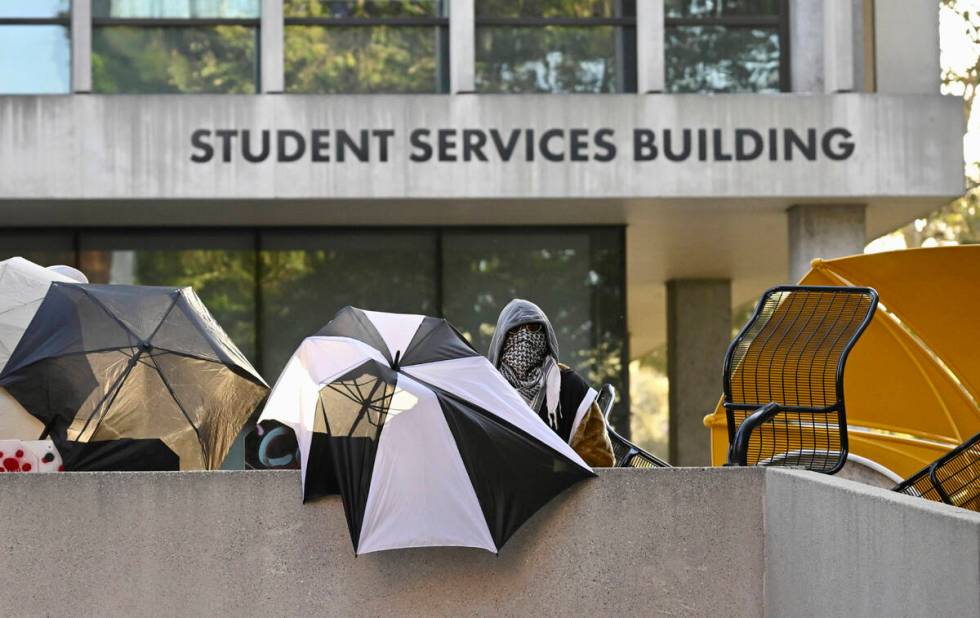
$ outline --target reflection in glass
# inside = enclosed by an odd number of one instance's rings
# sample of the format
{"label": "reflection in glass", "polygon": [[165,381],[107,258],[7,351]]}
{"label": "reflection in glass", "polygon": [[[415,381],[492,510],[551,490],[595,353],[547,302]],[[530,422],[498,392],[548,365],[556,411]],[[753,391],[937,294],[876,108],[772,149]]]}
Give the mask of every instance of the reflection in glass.
{"label": "reflection in glass", "polygon": [[475,13],[477,17],[502,17],[511,18],[522,17],[605,18],[635,15],[635,0],[478,0],[475,4]]}
{"label": "reflection in glass", "polygon": [[0,94],[55,94],[70,92],[70,44],[68,27],[57,25],[0,25]]}
{"label": "reflection in glass", "polygon": [[395,18],[418,17],[438,17],[447,15],[448,0],[285,0],[283,11],[286,18],[294,17],[345,18]]}
{"label": "reflection in glass", "polygon": [[256,32],[254,28],[242,26],[186,27],[150,28],[146,27],[106,26],[94,28],[92,34],[92,68],[93,90],[100,93],[256,93]]}
{"label": "reflection in glass", "polygon": [[669,92],[778,92],[780,88],[779,70],[780,60],[779,36],[775,29],[751,28],[729,28],[718,26],[686,26],[666,29],[666,62],[667,87]]}
{"label": "reflection in glass", "polygon": [[448,38],[442,28],[430,26],[362,26],[350,27],[298,26],[286,25],[284,61],[286,91],[291,92],[314,93],[420,93],[445,91],[448,72],[444,65],[448,60]]}
{"label": "reflection in glass", "polygon": [[597,388],[604,382],[611,382],[621,394],[626,381],[622,359],[625,330],[625,318],[622,235],[619,229],[549,232],[490,232],[446,231],[443,241],[443,278],[445,315],[474,345],[479,352],[486,354],[500,310],[513,298],[524,298],[538,304],[550,318],[558,334],[561,362],[573,367]]}
{"label": "reflection in glass", "polygon": [[97,18],[258,18],[260,14],[260,0],[92,0],[92,15]]}
{"label": "reflection in glass", "polygon": [[476,29],[476,86],[478,91],[511,93],[534,92],[563,93],[603,93],[620,92],[625,90],[618,60],[617,45],[622,36],[633,36],[618,33],[615,26],[570,27],[558,26],[535,27],[484,26]]}
{"label": "reflection in glass", "polygon": [[19,256],[46,267],[61,264],[74,266],[75,262],[74,243],[74,235],[70,232],[29,232],[16,231],[12,232],[0,232],[0,260]]}
{"label": "reflection in glass", "polygon": [[0,18],[44,18],[67,17],[69,13],[70,0],[0,0]]}
{"label": "reflection in glass", "polygon": [[720,17],[730,15],[779,15],[780,0],[664,0],[664,8],[666,17],[671,18],[699,17]]}
{"label": "reflection in glass", "polygon": [[328,322],[338,310],[348,305],[370,310],[437,315],[436,235],[432,232],[338,232],[302,233],[274,232],[262,233],[261,274],[263,375],[277,376],[294,350],[304,338],[313,334]]}
{"label": "reflection in glass", "polygon": [[251,362],[255,362],[255,263],[251,234],[217,234],[182,232],[178,234],[145,232],[120,234],[81,234],[79,266],[92,283],[105,283],[138,285],[191,286],[223,329]]}

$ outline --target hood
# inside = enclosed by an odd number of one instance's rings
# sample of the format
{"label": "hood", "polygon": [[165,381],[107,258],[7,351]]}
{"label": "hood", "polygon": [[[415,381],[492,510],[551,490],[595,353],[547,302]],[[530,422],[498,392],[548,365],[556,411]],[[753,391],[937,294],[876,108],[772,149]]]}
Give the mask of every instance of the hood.
{"label": "hood", "polygon": [[550,354],[557,364],[559,357],[559,349],[557,337],[552,324],[543,311],[535,304],[529,301],[521,299],[514,299],[506,305],[500,314],[491,340],[488,352],[488,359],[498,369],[505,339],[508,332],[518,326],[530,323],[540,323],[544,325],[546,331]]}

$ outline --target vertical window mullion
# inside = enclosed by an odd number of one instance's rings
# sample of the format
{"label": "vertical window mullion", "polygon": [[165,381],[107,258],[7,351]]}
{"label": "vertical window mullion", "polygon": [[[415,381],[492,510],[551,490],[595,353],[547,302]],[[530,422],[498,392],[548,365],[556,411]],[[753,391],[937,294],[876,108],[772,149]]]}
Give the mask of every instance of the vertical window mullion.
{"label": "vertical window mullion", "polygon": [[281,0],[262,0],[258,38],[259,68],[258,84],[260,93],[280,93],[284,91],[284,27],[283,4]]}
{"label": "vertical window mullion", "polygon": [[70,9],[71,73],[71,92],[76,93],[90,93],[92,88],[91,61],[92,26],[91,7],[91,0],[72,0]]}

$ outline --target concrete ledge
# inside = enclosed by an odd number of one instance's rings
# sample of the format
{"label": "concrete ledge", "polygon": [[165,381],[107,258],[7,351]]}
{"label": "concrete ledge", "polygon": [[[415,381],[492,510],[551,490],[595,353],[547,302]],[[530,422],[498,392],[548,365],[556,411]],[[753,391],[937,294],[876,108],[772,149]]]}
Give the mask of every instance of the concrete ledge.
{"label": "concrete ledge", "polygon": [[943,615],[976,615],[980,606],[977,579],[980,516],[847,482],[808,474],[754,469],[691,469],[609,470],[565,493],[532,518],[497,555],[471,549],[416,549],[354,557],[339,498],[301,505],[297,473],[265,472],[33,475],[0,475],[0,536],[6,568],[0,570],[0,608],[19,614],[195,615],[492,615],[879,615],[887,606],[899,614],[921,614],[924,607]]}

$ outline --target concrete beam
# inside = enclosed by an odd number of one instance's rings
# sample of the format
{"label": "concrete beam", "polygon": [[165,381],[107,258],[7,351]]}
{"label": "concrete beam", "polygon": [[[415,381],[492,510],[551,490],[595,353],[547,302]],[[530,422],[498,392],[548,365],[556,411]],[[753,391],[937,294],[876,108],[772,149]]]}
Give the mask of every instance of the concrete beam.
{"label": "concrete beam", "polygon": [[731,282],[727,279],[676,279],[667,282],[667,334],[669,393],[669,460],[675,466],[710,466],[710,435],[702,422],[704,416],[712,411],[722,390],[722,370],[724,355],[731,338]]}
{"label": "concrete beam", "polygon": [[939,4],[933,0],[876,0],[874,15],[875,51],[876,64],[875,71],[877,92],[900,94],[934,94],[939,92],[941,75],[938,24]]}
{"label": "concrete beam", "polygon": [[282,0],[262,0],[260,24],[259,48],[260,60],[260,81],[262,93],[282,93],[284,89],[284,38],[283,5]]}
{"label": "concrete beam", "polygon": [[663,0],[651,0],[636,3],[636,12],[637,25],[636,29],[637,71],[637,89],[639,93],[659,93],[665,91],[665,53],[664,4]]}
{"label": "concrete beam", "polygon": [[455,93],[470,93],[475,91],[475,0],[450,0],[449,8],[450,34],[450,92]]}
{"label": "concrete beam", "polygon": [[797,282],[810,268],[810,261],[815,258],[832,258],[862,253],[866,242],[866,210],[864,204],[835,204],[833,205],[797,205],[788,209],[788,222],[790,273],[790,282]]}
{"label": "concrete beam", "polygon": [[71,4],[70,32],[71,36],[71,92],[76,93],[90,93],[92,88],[91,69],[91,47],[92,43],[91,28],[91,0],[74,0]]}

